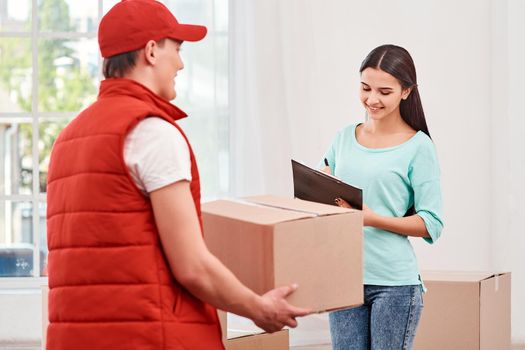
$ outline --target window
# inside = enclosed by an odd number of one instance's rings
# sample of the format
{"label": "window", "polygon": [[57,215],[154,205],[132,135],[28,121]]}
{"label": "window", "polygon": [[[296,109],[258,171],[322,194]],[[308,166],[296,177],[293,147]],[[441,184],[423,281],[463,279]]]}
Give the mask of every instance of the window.
{"label": "window", "polygon": [[[101,18],[118,0],[79,1],[73,0],[0,0],[0,277],[37,277],[46,275],[47,248],[45,215],[46,211],[46,188],[47,168],[52,145],[61,130],[84,108],[95,101],[101,76],[101,60],[98,48],[96,29]],[[176,104],[191,116],[180,123],[191,140],[199,163],[203,197],[210,198],[226,195],[229,191],[228,58],[228,0],[167,0],[162,2],[184,23],[197,23],[207,25],[209,33],[203,42],[184,44],[182,54],[186,69],[177,77],[178,93]]]}

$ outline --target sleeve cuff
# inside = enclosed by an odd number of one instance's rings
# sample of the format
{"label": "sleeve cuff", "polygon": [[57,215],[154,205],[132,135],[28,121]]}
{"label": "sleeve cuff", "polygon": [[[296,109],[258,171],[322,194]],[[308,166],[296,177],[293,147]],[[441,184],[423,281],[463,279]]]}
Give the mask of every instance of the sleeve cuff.
{"label": "sleeve cuff", "polygon": [[435,243],[440,236],[443,228],[442,222],[436,217],[430,213],[426,211],[420,211],[416,213],[422,218],[424,222],[430,237],[422,237],[427,243],[431,244]]}

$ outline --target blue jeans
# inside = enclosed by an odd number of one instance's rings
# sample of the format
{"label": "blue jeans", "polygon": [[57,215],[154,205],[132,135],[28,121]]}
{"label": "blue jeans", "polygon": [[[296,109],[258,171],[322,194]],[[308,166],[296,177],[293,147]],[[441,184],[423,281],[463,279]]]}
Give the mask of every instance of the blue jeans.
{"label": "blue jeans", "polygon": [[422,297],[422,287],[418,285],[398,286],[386,286],[364,285],[364,306],[332,312],[329,317],[333,350],[399,350],[412,349],[413,342],[417,326],[423,306]]}

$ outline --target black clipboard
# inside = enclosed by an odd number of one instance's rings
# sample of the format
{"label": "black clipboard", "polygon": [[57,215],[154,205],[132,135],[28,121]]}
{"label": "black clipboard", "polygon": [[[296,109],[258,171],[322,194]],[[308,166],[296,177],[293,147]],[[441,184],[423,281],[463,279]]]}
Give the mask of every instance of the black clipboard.
{"label": "black clipboard", "polygon": [[362,210],[362,190],[346,183],[333,176],[312,168],[292,159],[292,167],[294,187],[294,197],[301,199],[321,203],[332,205],[336,205],[334,201],[338,197],[343,199],[349,203],[355,209]]}

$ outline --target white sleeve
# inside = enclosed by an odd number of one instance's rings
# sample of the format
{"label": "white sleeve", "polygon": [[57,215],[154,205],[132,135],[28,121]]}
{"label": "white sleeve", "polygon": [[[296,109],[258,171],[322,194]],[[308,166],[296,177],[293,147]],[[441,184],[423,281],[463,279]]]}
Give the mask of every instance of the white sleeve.
{"label": "white sleeve", "polygon": [[155,117],[150,117],[141,121],[137,125],[126,137],[124,147],[124,160],[133,180],[137,186],[146,196],[152,191],[182,180],[191,181],[191,163],[188,145],[179,130],[173,125],[161,118]]}

